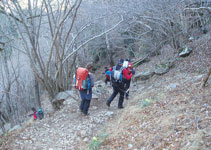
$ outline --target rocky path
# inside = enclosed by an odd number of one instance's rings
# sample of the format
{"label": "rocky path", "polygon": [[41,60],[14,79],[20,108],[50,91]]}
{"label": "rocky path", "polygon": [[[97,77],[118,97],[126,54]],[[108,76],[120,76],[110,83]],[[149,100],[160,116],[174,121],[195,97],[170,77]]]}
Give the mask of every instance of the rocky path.
{"label": "rocky path", "polygon": [[[50,116],[47,116],[42,120],[35,121],[33,124],[26,128],[11,135],[10,139],[7,144],[5,148],[13,150],[75,150],[80,149],[84,150],[88,149],[88,145],[91,141],[93,137],[97,135],[101,130],[103,130],[108,121],[122,111],[117,109],[117,98],[113,102],[109,109],[105,104],[106,98],[111,94],[112,88],[107,85],[108,91],[106,96],[105,94],[103,99],[93,99],[89,110],[90,116],[84,116],[78,109],[80,101],[79,99],[75,100],[71,98],[65,101],[65,106],[61,110],[56,112]],[[125,106],[127,102],[125,99]]]}

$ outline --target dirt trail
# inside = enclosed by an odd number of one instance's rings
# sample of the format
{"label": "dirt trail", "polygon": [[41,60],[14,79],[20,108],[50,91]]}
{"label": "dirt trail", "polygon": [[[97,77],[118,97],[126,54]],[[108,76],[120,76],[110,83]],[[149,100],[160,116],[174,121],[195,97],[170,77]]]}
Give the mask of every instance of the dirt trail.
{"label": "dirt trail", "polygon": [[[121,112],[121,111],[117,109],[117,98],[113,102],[110,108],[107,108],[105,102],[109,95],[104,95],[105,98],[99,100],[93,99],[89,110],[90,116],[84,116],[78,109],[79,104],[80,100],[67,103],[61,110],[56,112],[50,116],[46,116],[43,120],[36,121],[30,126],[15,132],[10,135],[9,139],[3,148],[3,149],[16,150],[60,150],[65,150],[63,149],[71,150],[75,150],[79,149],[86,150],[93,137],[97,135],[100,131],[104,129],[105,126],[109,120],[117,114]],[[70,99],[66,101],[73,101]]]}
{"label": "dirt trail", "polygon": [[107,128],[106,133],[109,135],[101,147],[102,150],[106,149],[113,150],[127,150],[131,149],[136,150],[149,150],[153,149],[160,150],[178,150],[176,149],[189,150],[197,149],[204,150],[209,150],[211,147],[211,100],[211,87],[210,85],[203,90],[200,89],[200,85],[203,77],[204,76],[196,73],[185,74],[187,73],[179,73],[175,74],[177,68],[162,76],[153,78],[146,83],[140,83],[143,87],[138,89],[134,98],[123,112],[120,117],[110,121]]}

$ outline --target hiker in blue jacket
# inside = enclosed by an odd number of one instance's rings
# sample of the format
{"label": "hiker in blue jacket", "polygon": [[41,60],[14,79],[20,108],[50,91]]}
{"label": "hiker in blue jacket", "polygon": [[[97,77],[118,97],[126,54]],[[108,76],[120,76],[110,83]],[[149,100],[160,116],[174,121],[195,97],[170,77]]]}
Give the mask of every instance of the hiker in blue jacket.
{"label": "hiker in blue jacket", "polygon": [[90,71],[92,68],[93,67],[92,64],[89,64],[85,67],[88,69],[89,73],[88,77],[90,78],[90,84],[91,84],[89,89],[83,90],[79,90],[80,96],[82,100],[80,106],[80,110],[84,115],[88,115],[88,111],[92,97],[92,88],[94,85],[94,76]]}

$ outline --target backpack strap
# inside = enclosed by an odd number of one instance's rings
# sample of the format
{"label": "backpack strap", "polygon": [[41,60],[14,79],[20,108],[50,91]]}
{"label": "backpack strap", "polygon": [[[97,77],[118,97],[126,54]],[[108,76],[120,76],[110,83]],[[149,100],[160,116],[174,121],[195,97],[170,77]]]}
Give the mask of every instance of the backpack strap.
{"label": "backpack strap", "polygon": [[116,66],[112,66],[114,67],[111,69],[115,71],[116,70]]}
{"label": "backpack strap", "polygon": [[126,68],[122,67],[120,69],[121,74],[120,81],[121,82],[122,82],[123,74],[123,70]]}
{"label": "backpack strap", "polygon": [[122,67],[121,66],[120,71],[123,73],[122,71],[124,71],[122,70],[126,68]]}

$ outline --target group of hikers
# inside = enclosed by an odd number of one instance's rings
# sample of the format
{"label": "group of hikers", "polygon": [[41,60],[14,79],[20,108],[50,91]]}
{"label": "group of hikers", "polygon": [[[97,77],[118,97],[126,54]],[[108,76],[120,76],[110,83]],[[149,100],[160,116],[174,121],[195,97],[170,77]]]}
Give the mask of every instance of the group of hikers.
{"label": "group of hikers", "polygon": [[[111,67],[109,70],[106,66],[105,69],[105,74],[106,80],[105,78],[105,83],[106,85],[109,81],[112,86],[113,90],[113,91],[112,95],[107,99],[106,104],[109,108],[111,103],[117,95],[119,93],[120,95],[118,103],[118,108],[120,109],[124,108],[123,106],[124,96],[125,96],[127,100],[129,96],[129,89],[132,76],[135,74],[132,63],[129,58],[125,59],[120,59],[117,64],[118,65]],[[90,114],[88,112],[90,104],[92,97],[92,89],[94,86],[94,75],[90,72],[93,67],[93,64],[89,64],[84,68],[79,67],[76,72],[76,74],[74,78],[74,84],[75,88],[79,90],[80,95],[81,99],[81,103],[79,108],[81,112],[85,115],[86,115]]]}
{"label": "group of hikers", "polygon": [[[107,99],[106,104],[109,108],[111,103],[117,95],[119,93],[120,95],[118,103],[118,108],[120,109],[124,108],[123,106],[124,96],[125,96],[127,100],[129,96],[129,91],[131,79],[132,77],[135,73],[132,63],[129,58],[124,59],[120,59],[117,64],[118,65],[111,67],[109,70],[108,67],[105,67],[105,84],[110,83],[113,89],[113,92],[111,96]],[[88,112],[90,104],[92,97],[92,89],[94,86],[94,76],[91,72],[93,66],[90,62],[90,64],[87,64],[86,68],[79,67],[76,72],[75,76],[74,77],[74,87],[79,91],[81,99],[81,102],[79,108],[81,112],[85,115],[86,115],[90,114]],[[44,113],[41,108],[37,110],[34,108],[32,108],[33,113],[29,116],[33,116],[34,120],[41,119],[44,117]]]}

